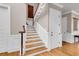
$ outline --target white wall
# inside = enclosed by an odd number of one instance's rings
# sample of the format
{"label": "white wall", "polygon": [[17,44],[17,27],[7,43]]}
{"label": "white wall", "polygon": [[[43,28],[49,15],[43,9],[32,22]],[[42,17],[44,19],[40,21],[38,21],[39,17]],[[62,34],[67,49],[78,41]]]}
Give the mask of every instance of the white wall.
{"label": "white wall", "polygon": [[36,20],[38,21],[35,23],[35,27],[37,32],[41,39],[45,44],[46,47],[49,48],[48,43],[48,14],[47,14],[43,16]]}
{"label": "white wall", "polygon": [[[38,34],[43,42],[44,42],[46,47],[48,48],[48,6],[46,5],[47,6],[40,10],[41,6],[39,7],[38,11],[41,11],[40,15],[38,15],[39,14],[39,12],[37,12],[35,16],[37,16],[34,19],[35,20],[35,27]],[[37,18],[36,18],[37,17]]]}
{"label": "white wall", "polygon": [[62,35],[63,33],[62,37],[63,41],[71,43],[74,43],[74,36],[69,32],[66,30],[69,29],[70,31],[69,27],[66,26],[70,24],[66,22],[69,22],[67,21],[71,19],[67,18],[67,16],[64,16],[62,19]]}
{"label": "white wall", "polygon": [[5,4],[0,4],[0,54],[2,52],[6,52],[8,49],[7,50],[8,46],[8,37],[10,34],[10,11],[9,13],[10,9],[9,11],[9,6],[3,5]]}
{"label": "white wall", "polygon": [[38,34],[43,42],[44,44],[45,42],[45,46],[48,48],[49,48],[48,43],[48,33],[40,24],[36,22],[36,27],[35,25],[36,29],[36,30]]}
{"label": "white wall", "polygon": [[20,39],[21,35],[19,34],[17,35],[9,35],[8,38],[7,42],[8,46],[7,45],[8,52],[20,51],[21,45],[21,37]]}
{"label": "white wall", "polygon": [[11,12],[10,10],[11,14],[11,34],[18,34],[18,32],[22,30],[22,25],[25,25],[26,23],[26,18],[27,16],[26,11],[27,11],[26,7],[27,5],[23,3],[12,3],[10,4],[10,3],[6,5],[9,5],[11,8]]}
{"label": "white wall", "polygon": [[63,17],[61,20],[62,28],[62,40],[65,41],[66,40],[67,28],[67,17]]}
{"label": "white wall", "polygon": [[48,33],[48,13],[45,13],[47,14],[43,16],[38,19],[37,21]]}
{"label": "white wall", "polygon": [[[5,50],[8,50],[8,52],[19,51],[21,46],[21,40],[20,36],[21,38],[19,31],[22,31],[23,30],[22,26],[26,24],[27,12],[26,13],[27,9],[26,7],[27,5],[23,3],[10,3],[12,4],[9,3],[4,5],[9,5],[10,7],[10,30],[11,28],[10,32],[11,30],[10,35],[8,35],[7,39],[6,37],[7,41],[5,40],[7,45]],[[7,25],[7,24],[6,23],[6,25]],[[5,43],[5,42],[4,41],[4,43]]]}

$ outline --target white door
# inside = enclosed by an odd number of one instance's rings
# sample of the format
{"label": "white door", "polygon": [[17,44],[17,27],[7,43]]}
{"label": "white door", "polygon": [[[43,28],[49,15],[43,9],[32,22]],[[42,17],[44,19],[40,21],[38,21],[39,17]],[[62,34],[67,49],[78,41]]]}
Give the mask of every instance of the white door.
{"label": "white door", "polygon": [[49,28],[51,39],[50,38],[51,41],[51,49],[59,47],[62,45],[62,41],[61,28],[61,12],[55,9],[51,8],[49,10],[49,25],[50,23]]}
{"label": "white door", "polygon": [[8,39],[8,35],[10,34],[10,24],[9,15],[8,8],[3,6],[0,6],[0,52],[6,52],[7,48],[8,41],[7,43]]}

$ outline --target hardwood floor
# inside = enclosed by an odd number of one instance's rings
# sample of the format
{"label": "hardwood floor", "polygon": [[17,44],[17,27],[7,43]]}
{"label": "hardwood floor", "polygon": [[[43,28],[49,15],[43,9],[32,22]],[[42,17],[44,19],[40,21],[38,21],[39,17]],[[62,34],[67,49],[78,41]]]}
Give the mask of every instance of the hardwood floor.
{"label": "hardwood floor", "polygon": [[44,53],[36,55],[38,56],[79,56],[79,43],[72,44],[70,43],[63,43],[63,46],[58,48],[52,49],[51,51]]}
{"label": "hardwood floor", "polygon": [[[63,46],[58,48],[52,49],[51,51],[43,53],[36,55],[37,56],[79,56],[79,43],[72,44],[70,43],[63,43]],[[4,53],[0,53],[0,56],[19,56],[19,51],[15,52],[9,53],[6,52]],[[42,50],[42,49],[41,48],[41,50]],[[37,50],[36,49],[36,51],[37,51]],[[33,51],[32,50],[32,52],[33,52]]]}
{"label": "hardwood floor", "polygon": [[18,51],[14,51],[16,52],[12,52],[8,53],[9,52],[0,53],[0,56],[21,56],[19,54],[21,53]]}
{"label": "hardwood floor", "polygon": [[20,51],[17,51],[9,53],[6,55],[11,56],[20,56]]}
{"label": "hardwood floor", "polygon": [[4,53],[0,53],[0,56],[7,56],[7,53],[9,52],[2,52]]}

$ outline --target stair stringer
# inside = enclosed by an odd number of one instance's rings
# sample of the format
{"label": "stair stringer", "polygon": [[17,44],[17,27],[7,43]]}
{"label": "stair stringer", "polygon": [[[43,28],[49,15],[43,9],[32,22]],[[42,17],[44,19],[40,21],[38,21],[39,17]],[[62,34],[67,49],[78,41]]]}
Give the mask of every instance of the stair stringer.
{"label": "stair stringer", "polygon": [[43,42],[44,44],[45,42],[46,49],[47,47],[49,51],[49,44],[48,37],[48,33],[40,24],[36,22],[34,27],[35,27],[36,32],[37,32],[39,37],[40,37]]}

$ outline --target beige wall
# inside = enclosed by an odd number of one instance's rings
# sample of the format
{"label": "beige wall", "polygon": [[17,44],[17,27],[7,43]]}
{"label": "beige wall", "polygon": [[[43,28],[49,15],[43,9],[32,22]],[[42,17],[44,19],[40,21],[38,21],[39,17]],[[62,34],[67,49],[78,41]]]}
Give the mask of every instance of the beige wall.
{"label": "beige wall", "polygon": [[27,8],[26,10],[26,4],[22,3],[12,3],[7,5],[10,5],[11,9],[11,34],[18,34],[20,30],[21,32],[22,29],[22,24],[23,26],[26,22],[26,12]]}
{"label": "beige wall", "polygon": [[48,30],[48,14],[44,15],[44,16],[39,18],[38,22],[47,32]]}
{"label": "beige wall", "polygon": [[72,22],[71,24],[72,18],[71,13],[67,14],[62,16],[65,17],[67,17],[67,32],[71,33],[71,29],[72,31],[71,26]]}
{"label": "beige wall", "polygon": [[37,21],[48,33],[48,8],[47,4],[44,10],[43,8],[43,12],[38,19]]}

